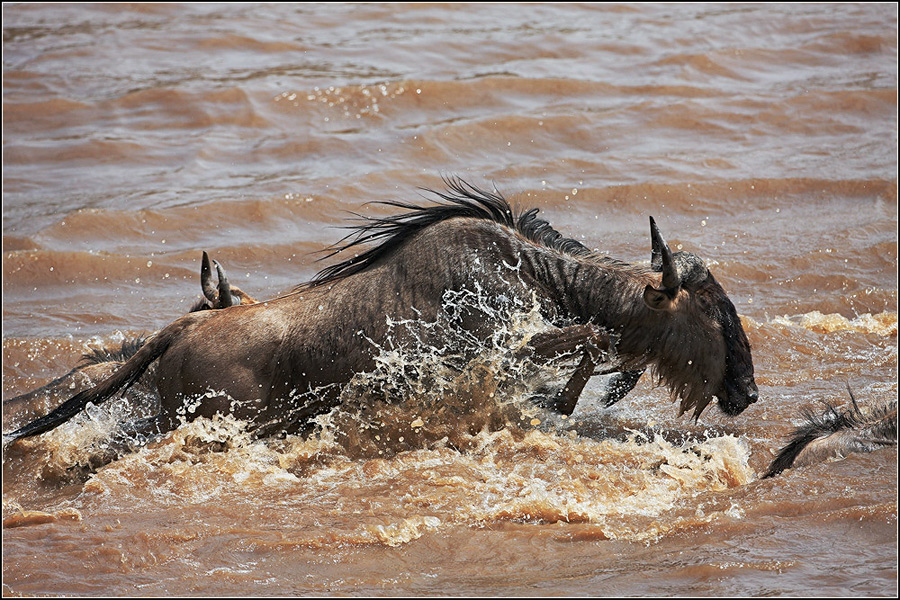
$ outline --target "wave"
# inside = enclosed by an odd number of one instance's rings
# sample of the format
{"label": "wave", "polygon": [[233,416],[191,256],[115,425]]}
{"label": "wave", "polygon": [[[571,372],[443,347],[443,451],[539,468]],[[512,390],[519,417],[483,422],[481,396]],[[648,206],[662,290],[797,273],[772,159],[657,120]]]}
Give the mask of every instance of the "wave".
{"label": "wave", "polygon": [[897,336],[898,330],[898,312],[885,312],[877,314],[865,314],[857,316],[851,319],[839,314],[824,314],[818,311],[813,311],[793,317],[784,316],[773,319],[772,324],[793,327],[800,327],[817,333],[828,334],[840,331],[850,331],[877,335],[883,337]]}

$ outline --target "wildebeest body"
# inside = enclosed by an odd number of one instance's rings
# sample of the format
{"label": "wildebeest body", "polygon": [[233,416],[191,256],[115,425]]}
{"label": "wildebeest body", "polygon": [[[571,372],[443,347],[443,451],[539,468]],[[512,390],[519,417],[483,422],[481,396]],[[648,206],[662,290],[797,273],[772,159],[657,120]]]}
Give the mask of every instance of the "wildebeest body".
{"label": "wildebeest body", "polygon": [[[79,364],[67,373],[32,391],[4,400],[4,419],[13,411],[28,414],[48,402],[53,402],[92,387],[110,376],[142,347],[148,336],[141,336],[136,338],[124,340],[119,347],[94,349],[83,355]],[[252,304],[258,301],[247,293],[229,283],[225,271],[219,263],[210,259],[207,253],[202,253],[200,279],[203,295],[190,307],[189,312],[216,310],[239,304]],[[129,399],[148,398],[154,406],[158,404],[158,394],[155,364],[147,369],[132,388],[134,392]],[[213,264],[217,273],[218,282],[213,283]]]}
{"label": "wildebeest body", "polygon": [[[534,268],[561,278],[573,259],[535,246],[517,236],[497,235],[502,225],[488,221],[461,219],[442,222],[416,234],[409,242],[368,269],[365,276],[355,276],[300,290],[277,300],[197,315],[160,360],[160,395],[179,404],[182,398],[206,395],[194,414],[208,416],[220,411],[259,423],[275,422],[291,411],[300,426],[306,417],[322,411],[327,392],[303,397],[306,407],[294,406],[291,398],[302,392],[348,381],[354,374],[372,370],[377,349],[373,341],[404,345],[412,339],[388,339],[388,318],[432,323],[437,319],[447,290],[478,290],[484,299],[530,305],[533,292],[550,322],[572,317],[559,314],[560,298],[554,298],[547,289],[535,285]],[[474,313],[463,319],[461,326],[479,336],[487,336],[497,325]],[[429,342],[427,329],[423,329],[417,341]],[[198,341],[214,351],[197,352]],[[396,337],[406,335],[405,329],[391,330]],[[530,258],[515,268],[524,253]],[[232,408],[232,398],[241,400]]]}
{"label": "wildebeest body", "polygon": [[[366,242],[380,241],[380,245],[322,271],[313,281],[282,297],[261,303],[187,315],[159,332],[117,373],[93,389],[73,397],[54,414],[12,433],[12,439],[47,431],[91,401],[98,404],[134,381],[157,357],[162,411],[154,426],[167,431],[181,415],[210,416],[220,411],[247,420],[264,431],[293,431],[337,402],[339,388],[356,374],[371,370],[379,349],[414,343],[432,343],[429,326],[443,313],[448,293],[467,290],[486,300],[494,310],[463,309],[456,325],[478,340],[487,338],[499,325],[494,315],[506,308],[538,306],[551,331],[536,337],[530,349],[536,356],[549,358],[556,352],[583,352],[583,358],[575,373],[550,406],[569,414],[603,353],[614,352],[617,369],[630,372],[631,387],[640,371],[649,365],[681,400],[681,412],[693,408],[696,416],[716,396],[723,411],[734,416],[757,399],[750,348],[732,303],[700,259],[690,253],[671,253],[651,217],[652,259],[650,267],[632,265],[595,254],[574,240],[564,238],[531,210],[515,217],[505,199],[453,179],[449,192],[437,194],[446,202],[429,208],[395,203],[409,212],[372,221],[358,229],[356,239],[336,250],[347,252]],[[420,324],[419,328],[392,329],[390,323],[402,320]]]}

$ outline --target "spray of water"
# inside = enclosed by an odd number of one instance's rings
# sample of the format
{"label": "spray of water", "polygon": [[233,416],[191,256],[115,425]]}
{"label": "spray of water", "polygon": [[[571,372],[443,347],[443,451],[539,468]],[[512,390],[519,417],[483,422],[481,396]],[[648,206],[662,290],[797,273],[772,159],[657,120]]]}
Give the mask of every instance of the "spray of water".
{"label": "spray of water", "polygon": [[[399,545],[452,525],[485,526],[499,522],[544,523],[577,523],[587,527],[578,534],[599,539],[647,539],[722,517],[732,506],[711,498],[698,513],[695,496],[728,490],[756,479],[748,464],[749,445],[731,436],[675,441],[648,432],[612,437],[578,435],[572,422],[541,407],[534,397],[559,389],[578,360],[572,355],[548,362],[532,360],[527,350],[529,338],[550,328],[536,306],[485,297],[477,292],[447,293],[444,313],[435,322],[389,320],[390,335],[377,348],[374,370],[355,376],[343,389],[308,390],[295,396],[297,404],[339,391],[340,404],[315,418],[308,432],[276,438],[256,438],[247,424],[228,416],[192,419],[192,403],[186,403],[181,426],[156,441],[132,440],[139,448],[92,473],[84,485],[84,494],[140,504],[147,501],[133,482],[144,481],[140,489],[152,490],[154,503],[199,503],[227,498],[232,504],[265,496],[270,506],[286,502],[285,511],[297,506],[327,506],[338,498],[344,510],[314,517],[328,522],[327,537],[319,527],[303,527],[297,543],[309,546],[333,543]],[[40,447],[45,472],[71,473],[71,464],[91,465],[91,457],[103,452],[122,419],[134,417],[134,407],[126,399],[87,409],[83,415],[43,437],[22,442]],[[474,313],[499,325],[483,340],[458,325]],[[355,515],[378,514],[376,521]]]}

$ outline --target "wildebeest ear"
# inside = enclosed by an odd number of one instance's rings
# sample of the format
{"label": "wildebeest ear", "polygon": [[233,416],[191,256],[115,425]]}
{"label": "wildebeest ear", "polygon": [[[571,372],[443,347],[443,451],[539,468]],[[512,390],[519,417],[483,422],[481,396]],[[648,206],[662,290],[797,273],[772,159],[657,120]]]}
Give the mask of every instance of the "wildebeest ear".
{"label": "wildebeest ear", "polygon": [[650,308],[654,310],[671,310],[674,298],[674,294],[670,294],[667,290],[658,290],[649,285],[647,285],[644,290],[643,297],[645,304]]}
{"label": "wildebeest ear", "polygon": [[220,308],[225,308],[239,304],[240,304],[240,300],[234,297],[231,292],[231,287],[226,275],[224,269],[217,261],[213,260],[213,262],[216,268],[219,282],[217,291],[218,297],[217,306]]}

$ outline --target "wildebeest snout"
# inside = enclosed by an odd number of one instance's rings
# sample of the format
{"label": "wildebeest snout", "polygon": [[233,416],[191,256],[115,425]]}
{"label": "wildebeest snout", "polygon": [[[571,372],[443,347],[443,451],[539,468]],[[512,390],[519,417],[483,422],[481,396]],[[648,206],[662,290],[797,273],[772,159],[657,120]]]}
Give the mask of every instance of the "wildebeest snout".
{"label": "wildebeest snout", "polygon": [[735,416],[741,413],[751,404],[756,403],[759,399],[759,392],[753,376],[747,376],[725,381],[722,393],[717,395],[719,399],[718,403],[721,410],[726,414],[730,416]]}
{"label": "wildebeest snout", "polygon": [[754,403],[759,399],[759,395],[758,388],[753,378],[746,378],[743,383],[743,388],[745,391],[745,396],[747,400],[747,405]]}

